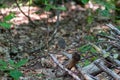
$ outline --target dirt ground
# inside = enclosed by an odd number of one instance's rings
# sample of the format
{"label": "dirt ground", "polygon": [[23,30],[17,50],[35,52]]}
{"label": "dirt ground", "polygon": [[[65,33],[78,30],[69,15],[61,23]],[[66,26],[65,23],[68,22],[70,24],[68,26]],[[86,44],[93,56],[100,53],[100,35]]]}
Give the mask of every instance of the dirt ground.
{"label": "dirt ground", "polygon": [[[93,36],[93,38],[96,38],[96,34],[100,31],[102,30],[107,31],[107,27],[104,25],[109,22],[107,21],[111,22],[111,20],[105,20],[100,18],[95,12],[90,13],[88,9],[84,8],[79,5],[76,5],[66,4],[67,8],[67,11],[61,11],[60,13],[60,17],[59,26],[57,26],[58,30],[54,37],[51,41],[49,45],[48,43],[51,38],[52,38],[52,34],[53,34],[56,28],[56,22],[57,16],[52,13],[54,12],[47,12],[42,9],[43,8],[34,7],[30,6],[30,13],[29,15],[31,19],[37,25],[33,25],[29,22],[27,17],[26,17],[21,13],[17,7],[6,8],[0,9],[0,12],[3,14],[0,16],[1,21],[3,19],[3,15],[7,15],[11,12],[15,13],[16,17],[11,20],[13,24],[12,29],[8,31],[1,28],[0,31],[0,49],[2,49],[0,52],[0,58],[4,58],[4,53],[7,52],[10,54],[11,59],[18,61],[23,58],[27,58],[30,60],[29,61],[25,66],[20,69],[24,75],[21,79],[22,80],[63,80],[63,78],[61,77],[56,77],[56,73],[56,72],[60,72],[58,73],[57,74],[61,74],[62,72],[63,71],[55,68],[56,65],[49,56],[48,53],[51,53],[55,55],[59,61],[63,64],[68,61],[68,58],[62,55],[64,54],[61,53],[66,52],[71,54],[76,51],[81,54],[83,54],[77,49],[80,47],[85,44],[89,43],[93,43],[96,41],[93,39],[87,39],[87,36]],[[95,56],[89,52],[82,56],[83,60],[80,60],[80,64],[85,65],[84,62],[87,59],[91,61],[91,62],[94,60],[91,60],[91,56]],[[88,16],[91,14],[95,14],[93,15],[98,17],[94,18],[91,23],[88,23]],[[28,7],[26,6],[21,6],[21,8],[25,14],[28,14]],[[70,80],[70,77],[67,78]]]}

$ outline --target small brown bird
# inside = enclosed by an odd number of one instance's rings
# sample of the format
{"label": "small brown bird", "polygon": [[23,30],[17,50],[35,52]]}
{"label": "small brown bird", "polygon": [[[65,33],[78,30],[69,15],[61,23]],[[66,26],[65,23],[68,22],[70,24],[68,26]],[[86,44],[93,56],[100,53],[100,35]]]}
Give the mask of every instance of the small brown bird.
{"label": "small brown bird", "polygon": [[76,64],[79,62],[80,58],[80,54],[79,54],[76,52],[72,54],[72,60],[71,58],[66,66],[66,68],[70,70],[71,69],[74,67],[76,67]]}

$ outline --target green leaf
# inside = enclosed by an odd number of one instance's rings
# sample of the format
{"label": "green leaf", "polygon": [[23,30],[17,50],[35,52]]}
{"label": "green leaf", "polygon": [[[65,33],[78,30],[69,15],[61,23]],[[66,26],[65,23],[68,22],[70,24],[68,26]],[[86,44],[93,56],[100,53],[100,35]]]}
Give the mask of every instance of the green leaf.
{"label": "green leaf", "polygon": [[84,53],[85,52],[89,50],[90,50],[91,46],[89,45],[83,45],[83,46],[79,48],[79,51]]}
{"label": "green leaf", "polygon": [[103,2],[100,0],[94,0],[94,2],[99,3]]}
{"label": "green leaf", "polygon": [[30,5],[33,4],[33,0],[29,0],[29,3]]}
{"label": "green leaf", "polygon": [[10,13],[10,14],[4,17],[4,21],[8,21],[14,18],[16,16],[12,13]]}
{"label": "green leaf", "polygon": [[49,10],[53,7],[51,5],[47,5],[45,8],[46,11],[51,11]]}
{"label": "green leaf", "polygon": [[99,5],[105,6],[105,1],[103,0],[94,0],[94,2],[96,2],[97,4],[101,4]]}
{"label": "green leaf", "polygon": [[92,56],[91,61],[94,61],[98,59],[97,57],[93,57]]}
{"label": "green leaf", "polygon": [[4,61],[0,59],[0,65],[7,66],[7,62]]}
{"label": "green leaf", "polygon": [[7,62],[4,61],[0,59],[0,70],[4,70],[3,71],[8,69],[8,67]]}
{"label": "green leaf", "polygon": [[103,52],[101,50],[101,48],[100,48],[94,44],[90,43],[91,46],[99,53]]}
{"label": "green leaf", "polygon": [[102,31],[98,34],[105,36],[109,36],[110,35],[105,32]]}
{"label": "green leaf", "polygon": [[13,60],[9,60],[9,62],[10,66],[14,67],[15,66],[15,62]]}
{"label": "green leaf", "polygon": [[50,4],[48,2],[48,0],[43,0],[45,5],[46,5]]}
{"label": "green leaf", "polygon": [[90,35],[88,35],[83,38],[90,41],[92,41],[94,40],[94,36]]}
{"label": "green leaf", "polygon": [[92,47],[91,46],[90,52],[94,53],[98,52]]}
{"label": "green leaf", "polygon": [[10,23],[4,22],[0,22],[0,26],[2,26],[4,28],[9,29],[10,28],[12,24]]}
{"label": "green leaf", "polygon": [[110,3],[111,2],[105,2],[104,4],[107,9],[115,9],[115,5]]}
{"label": "green leaf", "polygon": [[99,10],[100,15],[106,17],[110,17],[110,15],[109,10],[105,9],[103,10]]}
{"label": "green leaf", "polygon": [[105,7],[106,9],[111,10],[115,10],[115,6],[114,2],[113,2],[110,0],[109,1],[103,0],[94,0],[95,3],[96,1],[96,3],[101,5]]}
{"label": "green leaf", "polygon": [[11,70],[9,74],[11,74],[9,75],[15,79],[15,80],[19,80],[20,76],[22,76],[22,73],[20,71],[16,70]]}
{"label": "green leaf", "polygon": [[42,74],[36,74],[36,76],[41,77],[43,77],[45,75],[41,73]]}
{"label": "green leaf", "polygon": [[111,55],[110,54],[108,51],[107,53],[103,54],[103,57],[106,58]]}
{"label": "green leaf", "polygon": [[17,63],[15,64],[15,68],[18,68],[24,65],[28,62],[28,59],[23,59],[21,60]]}
{"label": "green leaf", "polygon": [[84,4],[86,4],[90,1],[88,0],[81,0],[81,2]]}
{"label": "green leaf", "polygon": [[119,54],[115,54],[114,53],[113,58],[117,59],[119,56]]}
{"label": "green leaf", "polygon": [[90,24],[93,22],[94,17],[91,15],[87,17],[87,21],[89,25]]}
{"label": "green leaf", "polygon": [[66,10],[66,7],[59,7],[56,9],[64,11]]}
{"label": "green leaf", "polygon": [[84,65],[85,66],[89,65],[91,62],[89,60],[85,60]]}

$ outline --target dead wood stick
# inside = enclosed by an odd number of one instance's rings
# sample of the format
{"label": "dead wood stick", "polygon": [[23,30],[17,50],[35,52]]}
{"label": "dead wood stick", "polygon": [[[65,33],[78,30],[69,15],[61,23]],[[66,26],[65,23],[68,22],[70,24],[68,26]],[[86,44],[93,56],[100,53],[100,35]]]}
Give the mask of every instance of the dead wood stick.
{"label": "dead wood stick", "polygon": [[99,69],[94,63],[95,62],[92,63],[89,65],[82,68],[82,72],[83,71],[88,74],[95,76],[101,72],[103,71]]}
{"label": "dead wood stick", "polygon": [[[101,72],[103,71],[97,67],[94,63],[95,62],[91,63],[91,64],[87,66],[82,68],[83,71],[87,73],[95,76],[96,75]],[[110,60],[111,63],[116,65],[119,66],[120,65],[120,61],[112,58],[111,56],[107,56],[109,57],[105,57]],[[95,45],[92,44],[95,49],[100,53],[102,54],[106,54],[107,53],[104,49],[104,51]],[[110,65],[105,65],[108,67],[110,67]]]}
{"label": "dead wood stick", "polygon": [[49,54],[50,56],[57,65],[62,69],[67,72],[68,72],[68,74],[72,76],[75,80],[81,80],[78,76],[66,68],[62,66],[54,56],[53,54]]}
{"label": "dead wood stick", "polygon": [[94,64],[100,69],[105,72],[109,75],[111,76],[116,80],[120,80],[120,76],[116,74],[116,73],[105,66],[103,59],[99,59],[95,61]]}
{"label": "dead wood stick", "polygon": [[98,34],[96,35],[104,38],[106,38],[112,40],[117,40],[113,37],[100,34]]}
{"label": "dead wood stick", "polygon": [[[86,73],[94,76],[103,71],[99,69],[94,63],[95,62],[92,63],[89,65],[82,68],[82,72],[83,71]],[[118,66],[120,65],[120,61],[112,58],[113,57],[108,57],[108,58],[111,62],[111,64],[114,64]],[[105,66],[109,67],[111,66],[107,65]],[[97,58],[97,60],[98,60],[98,59]]]}
{"label": "dead wood stick", "polygon": [[106,24],[113,32],[119,35],[120,35],[120,30],[119,30],[114,26],[110,23],[108,24]]}
{"label": "dead wood stick", "polygon": [[58,9],[56,12],[57,18],[55,26],[55,29],[53,33],[48,41],[48,43],[49,45],[54,38],[58,31],[60,22],[59,19],[60,15],[60,11]]}
{"label": "dead wood stick", "polygon": [[[115,60],[112,56],[111,58],[111,55],[110,55],[106,57],[104,57],[104,54],[108,54],[108,52],[106,52],[106,51],[101,49],[95,45],[93,44],[91,44],[98,52],[102,54],[105,59],[109,59],[110,60],[112,64],[114,64],[118,66],[120,66],[120,61],[116,59]],[[119,47],[120,47],[120,46],[119,45]]]}
{"label": "dead wood stick", "polygon": [[[29,15],[30,8],[28,11],[28,15],[25,14],[25,13],[20,7],[17,1],[18,0],[15,0],[15,2],[18,8],[24,16],[28,18],[28,19],[32,24],[36,26],[36,25],[32,20]],[[29,7],[30,7],[30,6],[29,5]]]}
{"label": "dead wood stick", "polygon": [[115,64],[116,66],[120,67],[120,61],[116,59],[112,58],[114,57],[109,56],[108,58],[105,58],[111,62],[111,64]]}
{"label": "dead wood stick", "polygon": [[81,67],[79,66],[77,66],[80,74],[84,79],[85,80],[99,80],[94,78],[96,77],[91,76],[93,77],[90,76],[92,75],[85,73],[87,72],[82,71]]}

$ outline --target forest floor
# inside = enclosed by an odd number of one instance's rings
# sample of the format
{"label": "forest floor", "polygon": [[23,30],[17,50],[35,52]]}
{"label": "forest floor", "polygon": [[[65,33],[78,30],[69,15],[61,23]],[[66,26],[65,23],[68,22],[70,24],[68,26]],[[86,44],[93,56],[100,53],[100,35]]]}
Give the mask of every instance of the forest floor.
{"label": "forest floor", "polygon": [[[59,72],[58,74],[60,74],[59,70],[55,68],[56,65],[47,53],[51,53],[55,55],[59,61],[62,64],[68,61],[67,57],[66,57],[62,54],[65,52],[71,54],[74,52],[77,52],[81,54],[82,60],[79,61],[78,65],[83,66],[81,67],[88,65],[99,57],[99,55],[95,56],[96,55],[89,52],[85,53],[83,53],[78,49],[82,46],[89,43],[95,43],[97,38],[96,35],[97,34],[101,31],[107,31],[108,29],[109,28],[104,25],[109,22],[110,24],[111,20],[107,20],[101,19],[101,17],[96,14],[94,10],[90,13],[88,9],[84,8],[79,5],[74,5],[66,4],[67,8],[67,11],[61,11],[60,13],[60,17],[59,26],[56,27],[56,20],[57,16],[51,12],[47,12],[40,8],[36,7],[30,7],[30,13],[29,15],[33,21],[33,22],[38,25],[32,25],[24,15],[20,12],[18,8],[15,7],[2,9],[0,10],[2,14],[3,15],[7,15],[11,12],[15,13],[16,17],[11,20],[13,24],[12,29],[9,31],[5,30],[5,32],[1,27],[0,32],[0,58],[3,59],[5,58],[5,52],[7,52],[10,54],[10,58],[13,60],[18,61],[21,59],[27,58],[29,59],[28,63],[24,66],[20,68],[20,69],[24,75],[24,76],[21,77],[21,80],[59,80],[63,80],[62,77],[56,77],[56,72]],[[28,7],[26,6],[21,6],[21,8],[25,14],[28,14]],[[94,17],[96,16],[97,18],[93,18],[95,19],[89,21],[88,17],[91,13]],[[57,27],[58,31],[55,35],[53,39],[52,35]],[[108,79],[103,79],[105,78],[107,74],[104,76],[99,80],[106,80]],[[0,16],[1,21],[3,18],[3,16]],[[71,77],[67,78],[71,80],[73,79]],[[52,37],[50,44],[49,41]],[[3,77],[4,76],[0,76],[2,79]]]}

